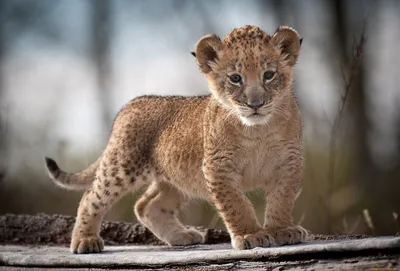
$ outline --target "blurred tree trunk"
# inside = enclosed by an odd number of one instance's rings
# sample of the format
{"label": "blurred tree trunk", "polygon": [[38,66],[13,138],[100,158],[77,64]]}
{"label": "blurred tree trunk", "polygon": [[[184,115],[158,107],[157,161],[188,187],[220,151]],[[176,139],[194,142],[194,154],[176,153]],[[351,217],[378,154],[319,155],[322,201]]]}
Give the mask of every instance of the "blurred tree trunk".
{"label": "blurred tree trunk", "polygon": [[[286,0],[259,0],[259,6],[261,10],[262,13],[265,12],[273,11],[271,13],[275,14],[275,19],[277,23],[276,29],[279,25],[283,25],[286,24],[285,21],[286,18],[285,9],[287,2]],[[269,34],[273,34],[273,31],[272,33]]]}
{"label": "blurred tree trunk", "polygon": [[0,1],[0,181],[2,180],[5,174],[5,170],[6,166],[5,164],[6,160],[6,120],[4,110],[5,112],[4,105],[4,83],[3,70],[5,50],[5,32],[4,34],[5,14],[4,8],[7,1],[3,0],[4,1]]}
{"label": "blurred tree trunk", "polygon": [[[4,32],[5,16],[4,12],[5,13],[4,9],[6,1],[4,0],[2,1],[0,1],[0,101],[3,101],[3,89],[4,85],[3,80],[3,67],[5,44],[4,45],[6,38],[5,40]],[[0,124],[1,126],[2,122],[0,122]],[[1,131],[3,131],[4,130],[0,130]]]}
{"label": "blurred tree trunk", "polygon": [[[397,132],[396,136],[397,142],[397,157],[396,170],[396,175],[399,175],[400,177],[400,111],[399,109],[397,116]],[[397,9],[400,14],[400,3],[397,3]],[[400,87],[398,84],[397,89],[397,93],[400,93]]]}
{"label": "blurred tree trunk", "polygon": [[[396,153],[397,155],[395,165],[393,172],[392,180],[392,184],[394,184],[394,187],[398,187],[395,190],[396,192],[400,190],[400,185],[398,181],[399,179],[400,181],[400,111],[398,108],[397,115],[396,126],[397,128],[396,133],[397,149]],[[396,2],[397,6],[396,8],[400,14],[400,2]],[[397,93],[400,93],[400,85],[397,85]],[[396,211],[396,209],[392,210],[395,211],[400,212],[399,207],[398,206]],[[398,219],[399,227],[400,227],[400,219]],[[400,232],[400,228],[398,229],[398,232]],[[393,189],[391,192],[394,193]]]}
{"label": "blurred tree trunk", "polygon": [[[368,137],[371,125],[367,113],[367,98],[365,84],[365,61],[361,61],[359,65],[355,65],[353,68],[349,66],[354,56],[354,51],[359,48],[353,48],[355,40],[350,40],[349,37],[354,37],[358,40],[363,27],[369,22],[365,22],[364,14],[362,6],[357,7],[357,12],[354,12],[354,6],[349,5],[349,2],[343,1],[332,0],[331,3],[335,20],[335,26],[334,37],[339,54],[339,58],[343,66],[343,70],[349,81],[351,76],[354,76],[352,85],[349,91],[347,106],[349,115],[347,119],[346,118],[348,127],[352,127],[352,138],[350,138],[355,159],[355,166],[352,177],[359,188],[361,198],[360,209],[369,208],[372,216],[375,212],[374,208],[379,207],[378,199],[373,194],[376,188],[375,183],[377,176],[377,168],[373,162],[370,149],[368,142]],[[332,229],[332,217],[327,217],[327,226],[330,233]],[[348,14],[352,14],[352,20],[358,22],[350,24]]]}
{"label": "blurred tree trunk", "polygon": [[[346,74],[347,68],[347,63],[349,62],[349,58],[347,56],[347,33],[345,11],[345,6],[346,4],[342,1],[333,0],[329,0],[331,5],[333,21],[332,25],[333,27],[332,36],[331,40],[333,41],[334,45],[334,50],[336,50],[339,61],[344,73]],[[335,166],[335,161],[329,161],[329,163],[332,168],[328,169],[327,189],[326,210],[325,227],[328,234],[333,233],[334,223],[334,218],[332,217],[332,213],[331,198],[334,192],[334,181],[335,179],[334,174],[336,170]],[[330,145],[331,150],[330,151],[332,156],[329,159],[337,160],[334,154],[335,152],[336,145]],[[335,131],[332,131],[331,137],[337,136],[337,132],[334,136]],[[339,94],[343,92],[342,87],[338,90]],[[343,82],[338,84],[339,86],[343,85]],[[332,138],[331,139],[331,144],[334,142]],[[332,68],[337,69],[336,65]]]}
{"label": "blurred tree trunk", "polygon": [[214,33],[218,35],[221,34],[218,28],[213,22],[213,18],[212,18],[207,10],[206,11],[205,5],[207,5],[206,2],[202,1],[195,1],[196,11],[201,19],[200,24],[202,28],[201,32],[204,34],[210,34]]}
{"label": "blurred tree trunk", "polygon": [[300,6],[299,5],[299,1],[287,0],[274,0],[270,1],[266,0],[260,0],[262,4],[262,7],[264,10],[271,9],[275,15],[276,20],[277,22],[277,26],[282,25],[287,25],[292,27],[296,29],[301,34],[301,29],[299,29],[299,19],[298,15]]}
{"label": "blurred tree trunk", "polygon": [[264,9],[268,9],[268,7],[273,9],[278,25],[282,25],[286,24],[285,21],[285,9],[286,1],[284,0],[272,0],[272,2],[267,1],[265,0],[261,0]]}
{"label": "blurred tree trunk", "polygon": [[98,89],[99,98],[101,105],[101,113],[103,125],[105,129],[111,128],[113,114],[111,108],[110,101],[111,103],[111,89],[110,84],[112,75],[111,74],[111,66],[110,51],[113,25],[112,27],[112,11],[111,13],[112,3],[110,0],[91,0],[92,20],[92,31],[91,48],[93,65],[95,66],[97,87]]}

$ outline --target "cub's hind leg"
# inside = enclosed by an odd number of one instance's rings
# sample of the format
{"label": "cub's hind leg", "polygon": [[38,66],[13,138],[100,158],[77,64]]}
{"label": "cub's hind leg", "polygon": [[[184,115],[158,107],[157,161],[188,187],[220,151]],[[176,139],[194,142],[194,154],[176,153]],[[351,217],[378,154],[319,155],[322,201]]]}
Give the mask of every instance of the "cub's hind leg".
{"label": "cub's hind leg", "polygon": [[204,243],[204,236],[198,231],[194,229],[185,227],[178,219],[178,215],[181,207],[185,200],[184,196],[178,190],[178,189],[167,183],[163,182],[153,182],[147,190],[135,205],[135,211],[137,218],[157,236],[161,240],[172,246],[177,245],[189,245],[193,244]]}
{"label": "cub's hind leg", "polygon": [[73,230],[70,249],[74,253],[93,253],[102,251],[104,247],[104,243],[100,236],[99,236],[102,219],[106,212],[123,196],[128,192],[132,190],[139,185],[135,180],[133,173],[127,174],[123,171],[124,167],[120,165],[112,165],[106,162],[102,162],[99,168],[96,179],[93,183],[92,187],[85,192],[80,202],[75,225]]}

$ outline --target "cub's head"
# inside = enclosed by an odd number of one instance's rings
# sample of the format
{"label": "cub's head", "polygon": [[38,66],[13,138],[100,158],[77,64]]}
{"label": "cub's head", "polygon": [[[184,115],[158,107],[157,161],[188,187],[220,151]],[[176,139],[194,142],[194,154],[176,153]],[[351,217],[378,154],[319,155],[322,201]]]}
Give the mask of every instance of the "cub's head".
{"label": "cub's head", "polygon": [[201,71],[206,75],[211,92],[220,103],[238,117],[246,126],[266,124],[274,111],[282,110],[281,102],[286,95],[291,95],[292,71],[299,54],[301,39],[298,33],[290,27],[282,26],[271,36],[256,26],[246,26],[232,30],[222,41],[217,35],[208,35],[200,39],[195,48],[195,55]]}

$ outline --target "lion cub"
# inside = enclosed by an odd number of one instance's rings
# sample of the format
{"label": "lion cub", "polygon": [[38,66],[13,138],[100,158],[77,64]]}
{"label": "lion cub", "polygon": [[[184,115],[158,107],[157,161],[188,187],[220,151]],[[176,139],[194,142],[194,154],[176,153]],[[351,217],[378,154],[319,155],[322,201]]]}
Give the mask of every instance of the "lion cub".
{"label": "lion cub", "polygon": [[[301,177],[302,165],[302,124],[299,110],[292,91],[293,68],[299,55],[301,40],[299,34],[290,27],[282,26],[271,36],[256,26],[247,26],[232,30],[222,41],[217,35],[208,35],[200,39],[196,46],[194,54],[200,69],[207,79],[211,95],[197,97],[157,96],[146,96],[135,98],[124,107],[116,117],[108,143],[102,155],[90,166],[79,173],[67,173],[59,169],[54,159],[46,158],[46,165],[50,178],[63,187],[71,189],[87,189],[79,205],[76,223],[72,234],[71,251],[75,253],[90,253],[103,251],[104,244],[99,234],[102,219],[107,210],[126,193],[147,184],[147,190],[135,205],[136,217],[159,238],[171,246],[204,243],[204,236],[198,231],[185,226],[177,219],[181,206],[190,198],[200,198],[212,200],[230,233],[233,249],[249,249],[260,246],[292,244],[304,241],[307,233],[302,227],[294,225],[291,214]],[[264,188],[266,201],[265,221],[263,227],[257,220],[254,209],[244,192],[255,188]]]}

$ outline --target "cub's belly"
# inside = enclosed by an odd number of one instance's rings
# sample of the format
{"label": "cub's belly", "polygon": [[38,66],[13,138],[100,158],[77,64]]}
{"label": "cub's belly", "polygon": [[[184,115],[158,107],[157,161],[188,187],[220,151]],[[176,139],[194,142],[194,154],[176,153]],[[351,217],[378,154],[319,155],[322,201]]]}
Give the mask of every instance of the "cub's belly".
{"label": "cub's belly", "polygon": [[206,181],[200,165],[200,167],[193,168],[187,168],[187,170],[176,170],[173,178],[170,178],[170,182],[182,191],[186,195],[193,198],[210,199],[210,196],[207,188]]}
{"label": "cub's belly", "polygon": [[166,177],[167,180],[182,192],[190,197],[201,198],[205,199],[209,197],[205,179],[202,169],[202,162],[203,158],[199,152],[189,150],[183,151],[171,148],[167,151],[162,153],[159,157],[158,163]]}
{"label": "cub's belly", "polygon": [[[183,151],[177,148],[171,148],[160,156],[159,155],[161,166],[167,177],[169,182],[174,185],[185,194],[190,197],[206,199],[211,199],[207,186],[207,182],[202,171],[203,157],[199,151],[194,148]],[[271,155],[267,155],[263,152],[257,153],[257,151],[250,154],[246,153],[241,155],[242,159],[240,164],[241,172],[239,172],[239,185],[243,191],[248,191],[260,188],[264,188],[268,182],[272,181],[273,171],[278,157],[275,155],[275,159],[271,159]],[[228,182],[235,180],[226,180]]]}
{"label": "cub's belly", "polygon": [[[176,186],[177,188],[190,197],[210,200],[211,196],[206,184],[207,183],[202,170],[202,164],[200,162],[195,166],[188,165],[180,167],[178,166],[167,172],[169,182]],[[239,183],[243,191],[249,191],[265,187],[267,181],[271,179],[270,175],[272,174],[269,165],[258,166],[250,163],[240,174]],[[228,182],[235,180],[226,180]]]}

